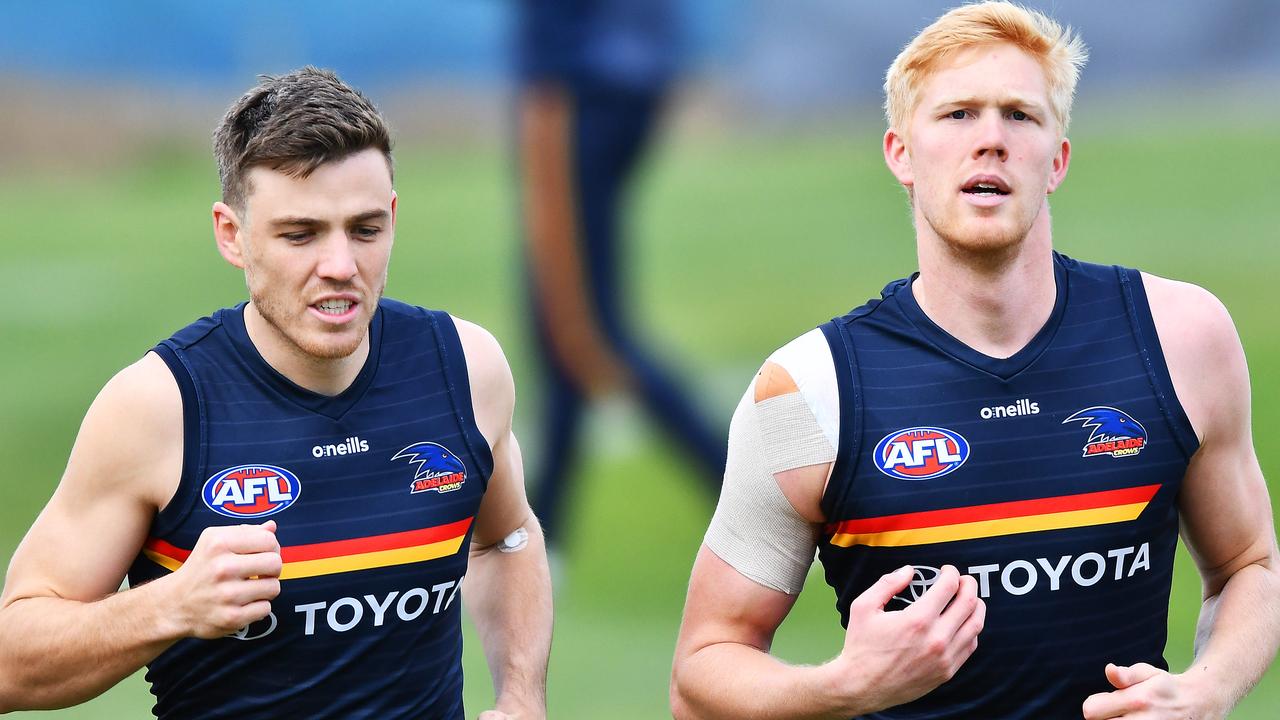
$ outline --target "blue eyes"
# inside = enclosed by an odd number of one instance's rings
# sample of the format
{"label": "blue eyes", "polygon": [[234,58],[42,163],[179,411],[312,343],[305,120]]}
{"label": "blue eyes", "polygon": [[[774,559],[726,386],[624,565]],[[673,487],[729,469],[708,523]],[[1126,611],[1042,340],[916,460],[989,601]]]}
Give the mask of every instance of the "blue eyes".
{"label": "blue eyes", "polygon": [[1011,118],[1016,121],[1024,121],[1030,118],[1023,112],[1018,110],[1014,110],[1010,115]]}

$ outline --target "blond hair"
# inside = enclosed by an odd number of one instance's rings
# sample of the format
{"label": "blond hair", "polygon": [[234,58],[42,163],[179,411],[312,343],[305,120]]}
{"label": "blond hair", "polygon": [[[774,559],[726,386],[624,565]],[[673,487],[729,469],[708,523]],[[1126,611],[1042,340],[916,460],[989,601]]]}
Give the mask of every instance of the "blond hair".
{"label": "blond hair", "polygon": [[886,118],[890,127],[905,135],[910,116],[918,104],[920,90],[928,76],[942,63],[957,52],[974,47],[998,43],[1011,44],[1033,57],[1043,68],[1047,82],[1051,110],[1064,136],[1068,127],[1072,102],[1079,74],[1088,57],[1088,51],[1080,37],[1069,27],[1064,28],[1046,15],[1003,0],[992,0],[953,8],[924,29],[906,45],[888,69],[884,85]]}

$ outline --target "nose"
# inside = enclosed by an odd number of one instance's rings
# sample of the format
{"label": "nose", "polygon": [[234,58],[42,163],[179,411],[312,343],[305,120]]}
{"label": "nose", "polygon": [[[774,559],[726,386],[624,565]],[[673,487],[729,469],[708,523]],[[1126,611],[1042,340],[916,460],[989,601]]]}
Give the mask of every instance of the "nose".
{"label": "nose", "polygon": [[317,264],[317,275],[323,278],[343,282],[349,281],[356,276],[358,269],[355,254],[353,250],[351,241],[343,232],[335,232],[326,237],[321,247],[321,254]]}
{"label": "nose", "polygon": [[1002,116],[998,113],[984,113],[977,123],[977,136],[974,151],[974,159],[994,156],[998,160],[1003,161],[1007,159],[1008,153],[1006,133]]}

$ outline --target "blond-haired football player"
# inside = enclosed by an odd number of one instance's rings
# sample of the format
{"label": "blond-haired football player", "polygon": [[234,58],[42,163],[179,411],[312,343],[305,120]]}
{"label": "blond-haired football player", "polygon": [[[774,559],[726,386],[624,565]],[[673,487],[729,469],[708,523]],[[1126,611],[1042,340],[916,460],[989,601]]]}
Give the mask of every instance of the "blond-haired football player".
{"label": "blond-haired football player", "polygon": [[[800,337],[771,355],[749,387],[733,417],[728,465],[720,502],[694,567],[673,670],[671,700],[677,718],[1221,718],[1258,681],[1280,643],[1280,569],[1268,495],[1251,441],[1249,380],[1241,345],[1224,306],[1203,289],[1124,268],[1079,262],[1053,251],[1048,198],[1067,177],[1072,147],[1066,136],[1074,87],[1086,54],[1080,39],[1045,16],[1002,1],[954,8],[916,36],[888,69],[884,153],[889,170],[910,196],[920,272],[886,286],[881,297]],[[799,593],[816,548],[847,631],[840,655],[817,667],[790,666],[769,654],[772,637]],[[1180,529],[1204,580],[1204,597],[1194,665],[1172,674],[1163,658],[1171,574]]]}

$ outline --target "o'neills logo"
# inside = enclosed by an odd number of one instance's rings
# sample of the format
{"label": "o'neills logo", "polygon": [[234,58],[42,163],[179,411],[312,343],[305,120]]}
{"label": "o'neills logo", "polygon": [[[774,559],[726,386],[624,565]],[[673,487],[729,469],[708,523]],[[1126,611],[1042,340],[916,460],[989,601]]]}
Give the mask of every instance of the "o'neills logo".
{"label": "o'neills logo", "polygon": [[985,419],[992,419],[1014,417],[1039,414],[1040,408],[1038,404],[1027,398],[1017,400],[1014,404],[998,406],[985,407],[980,410],[980,418]]}
{"label": "o'neills logo", "polygon": [[362,453],[369,451],[369,443],[361,439],[357,436],[353,436],[338,444],[317,445],[312,448],[312,455],[317,458],[337,456]]}

